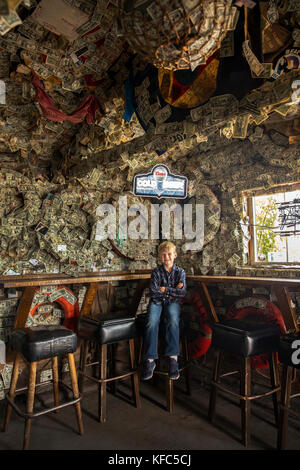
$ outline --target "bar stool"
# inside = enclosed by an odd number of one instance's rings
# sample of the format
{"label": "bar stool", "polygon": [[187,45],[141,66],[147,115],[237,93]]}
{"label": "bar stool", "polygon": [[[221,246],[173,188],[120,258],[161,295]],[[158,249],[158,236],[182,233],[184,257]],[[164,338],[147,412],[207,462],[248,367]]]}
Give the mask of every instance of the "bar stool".
{"label": "bar stool", "polygon": [[[242,431],[242,438],[243,444],[247,447],[250,441],[250,404],[252,400],[272,395],[276,424],[278,421],[278,410],[277,395],[280,389],[278,375],[276,351],[278,351],[280,334],[278,326],[262,323],[256,323],[237,319],[224,321],[213,324],[212,346],[217,350],[215,366],[211,386],[209,409],[209,420],[213,420],[215,413],[217,390],[219,389],[227,393],[240,399],[241,409]],[[258,395],[251,395],[251,356],[259,355],[262,354],[267,354],[269,358],[271,388],[268,392]],[[239,356],[241,361],[240,380],[240,394],[235,393],[220,383],[220,378],[236,373],[237,371],[226,373],[221,375],[220,372],[222,356],[224,352]]]}
{"label": "bar stool", "polygon": [[[69,330],[62,326],[43,326],[45,325],[15,330],[11,335],[9,343],[14,351],[17,353],[14,362],[10,388],[10,392],[6,395],[7,405],[4,427],[4,431],[7,431],[12,408],[16,411],[18,415],[25,418],[25,426],[23,446],[23,450],[28,450],[29,446],[32,419],[70,405],[75,405],[79,433],[83,435],[83,427],[80,401],[74,357],[74,353],[77,345],[77,336],[73,331]],[[55,406],[38,412],[33,413],[35,394],[35,389],[40,385],[44,385],[43,383],[36,385],[36,377],[37,367],[40,361],[52,358],[54,399]],[[72,389],[58,378],[58,356],[67,355],[68,359]],[[29,377],[28,386],[24,388],[16,390],[20,363],[22,358],[27,362],[29,370]],[[59,405],[59,383],[73,391],[73,399]],[[14,399],[16,393],[28,390],[26,412],[24,412],[15,404]]]}
{"label": "bar stool", "polygon": [[[286,446],[288,423],[288,419],[289,413],[299,419],[299,413],[296,413],[290,409],[290,400],[300,396],[300,393],[291,394],[293,378],[295,380],[296,370],[300,368],[300,364],[295,364],[298,360],[298,353],[296,352],[300,345],[300,333],[291,333],[281,337],[278,356],[280,362],[283,366],[282,370],[281,391],[281,397],[279,405],[280,410],[277,441],[277,450],[284,450]],[[294,340],[298,341],[293,347]],[[296,353],[294,358],[292,355]]]}
{"label": "bar stool", "polygon": [[[136,368],[135,359],[135,346],[134,339],[137,334],[135,321],[135,317],[115,313],[117,314],[97,315],[93,317],[84,316],[80,318],[78,326],[78,334],[82,340],[80,362],[78,373],[82,376],[80,382],[79,388],[81,393],[83,393],[84,379],[85,378],[98,383],[99,390],[98,407],[98,420],[102,423],[106,422],[107,416],[106,403],[107,399],[106,394],[107,390],[106,387],[107,383],[120,380],[131,376],[132,386],[132,392],[135,405],[139,409],[141,406],[139,388],[138,372]],[[107,364],[108,360],[108,345],[115,345],[122,341],[126,341],[129,343],[130,359],[130,370],[124,374],[108,377]],[[96,343],[100,349],[100,361],[91,363],[87,363],[87,358],[88,348],[90,343]],[[99,378],[86,374],[86,368],[99,363]]]}
{"label": "bar stool", "polygon": [[[186,384],[187,394],[191,395],[190,357],[189,354],[185,320],[183,315],[180,316],[180,349],[181,353],[178,357],[179,365],[179,371],[180,373],[184,371]],[[162,359],[158,358],[156,367],[154,371],[154,375],[160,375],[166,377],[166,410],[171,413],[174,411],[174,381],[168,377],[169,372],[161,366]],[[138,363],[140,367],[142,363],[142,357],[144,342],[143,340],[144,336],[147,314],[139,314],[136,318],[140,339],[139,356]],[[159,337],[160,339],[164,338],[164,314],[162,313],[159,330]]]}

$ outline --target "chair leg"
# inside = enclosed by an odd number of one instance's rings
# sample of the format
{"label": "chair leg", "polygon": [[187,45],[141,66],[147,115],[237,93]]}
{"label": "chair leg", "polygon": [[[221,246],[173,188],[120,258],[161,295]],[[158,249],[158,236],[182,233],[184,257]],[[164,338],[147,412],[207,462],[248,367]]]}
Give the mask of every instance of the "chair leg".
{"label": "chair leg", "polygon": [[[83,340],[83,341],[81,345],[80,356],[80,369],[82,373],[85,373],[86,369],[87,357],[89,343],[87,340]],[[82,374],[78,374],[78,380],[80,393],[83,394],[84,390],[84,375]]]}
{"label": "chair leg", "polygon": [[291,384],[292,372],[293,368],[286,365],[284,365],[282,375],[281,397],[280,404],[283,406],[280,409],[279,423],[278,427],[277,448],[279,450],[284,450],[286,447],[287,432],[288,424],[288,409],[290,404]]}
{"label": "chair leg", "polygon": [[[132,384],[132,388],[135,405],[137,408],[141,408],[140,394],[139,391],[139,381],[138,372],[136,371],[131,377]],[[130,357],[130,361],[131,369],[136,369],[135,354],[135,343],[134,339],[130,339],[129,341]]]}
{"label": "chair leg", "polygon": [[[208,417],[211,422],[214,419],[216,406],[217,390],[213,383],[211,385],[210,399],[209,406],[209,412]],[[219,375],[220,377],[220,372],[221,364],[223,353],[221,350],[217,350],[216,355],[214,371],[213,376],[213,381],[218,383],[220,380]]]}
{"label": "chair leg", "polygon": [[167,411],[171,413],[174,411],[174,381],[167,376],[166,379],[166,389],[167,407]]}
{"label": "chair leg", "polygon": [[[21,354],[17,353],[14,362],[12,375],[10,387],[9,396],[11,400],[14,400],[15,392],[18,379],[18,375],[21,358]],[[9,421],[10,421],[11,412],[12,406],[7,403],[5,419],[4,424],[4,431],[6,432],[8,428]]]}
{"label": "chair leg", "polygon": [[[59,404],[59,383],[58,364],[58,358],[57,356],[52,358],[52,362],[53,378],[53,386],[54,398],[54,402],[55,406],[58,406]],[[58,411],[59,410],[56,410],[56,414]]]}
{"label": "chair leg", "polygon": [[[98,416],[99,422],[103,423],[106,422],[106,405],[107,397],[106,382],[100,382],[99,385],[99,389],[98,412]],[[100,379],[106,379],[107,377],[107,345],[101,345],[100,348]]]}
{"label": "chair leg", "polygon": [[[74,399],[78,398],[79,396],[79,391],[77,377],[75,364],[74,355],[73,353],[69,353],[68,356],[69,368],[72,385],[73,395]],[[82,418],[81,405],[80,401],[76,403],[75,403],[74,407],[75,406],[79,432],[82,436],[83,432],[83,425]]]}
{"label": "chair leg", "polygon": [[250,405],[250,401],[246,397],[251,396],[251,360],[250,356],[245,358],[241,358],[242,363],[240,384],[241,390],[240,395],[244,397],[241,401],[241,410],[242,432],[242,441],[245,447],[247,447],[250,439],[250,414],[251,410]]}
{"label": "chair leg", "polygon": [[[33,411],[35,393],[36,377],[37,366],[37,362],[31,362],[30,365],[29,375],[28,392],[26,408],[26,413],[31,414]],[[32,420],[30,417],[26,417],[25,420],[24,441],[23,442],[23,450],[28,450],[29,446],[31,429],[31,424]]]}
{"label": "chair leg", "polygon": [[[278,370],[277,361],[277,356],[276,352],[272,352],[274,353],[270,354],[269,361],[270,379],[272,388],[277,388],[279,384]],[[280,397],[280,393],[279,391],[277,392],[272,394],[272,396],[274,411],[275,422],[278,427],[279,413],[278,404]]]}

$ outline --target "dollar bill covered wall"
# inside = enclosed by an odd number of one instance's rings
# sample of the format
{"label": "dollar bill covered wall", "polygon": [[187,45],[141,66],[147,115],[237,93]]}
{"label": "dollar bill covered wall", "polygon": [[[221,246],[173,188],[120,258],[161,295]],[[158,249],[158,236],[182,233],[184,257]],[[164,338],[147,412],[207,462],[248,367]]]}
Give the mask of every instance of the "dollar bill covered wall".
{"label": "dollar bill covered wall", "polygon": [[[299,15],[297,1],[250,3],[248,17],[255,13],[260,20],[256,26],[262,38],[259,55],[251,28],[246,19],[245,8],[237,2],[229,11],[234,21],[219,50],[197,67],[179,74],[154,67],[132,51],[118,27],[118,3],[114,0],[61,1],[52,2],[29,0],[10,2],[0,2],[0,80],[1,101],[0,108],[0,235],[0,274],[58,272],[74,275],[86,271],[150,268],[156,263],[156,249],[160,239],[150,236],[133,239],[119,230],[103,241],[99,235],[99,207],[109,203],[116,211],[116,224],[119,229],[120,198],[127,198],[127,206],[143,203],[149,214],[151,201],[133,197],[132,191],[134,174],[151,170],[156,163],[165,163],[173,173],[180,173],[189,179],[187,203],[204,204],[204,236],[202,248],[191,252],[185,249],[185,240],[176,240],[181,262],[185,268],[199,272],[225,273],[243,264],[240,226],[242,190],[298,180],[299,102],[298,98],[299,64]],[[204,6],[216,14],[213,1]],[[191,9],[191,2],[183,2],[179,8]],[[69,29],[63,29],[64,17],[69,19]],[[275,143],[279,139],[285,139],[284,147]],[[149,1],[146,10],[153,11]]]}

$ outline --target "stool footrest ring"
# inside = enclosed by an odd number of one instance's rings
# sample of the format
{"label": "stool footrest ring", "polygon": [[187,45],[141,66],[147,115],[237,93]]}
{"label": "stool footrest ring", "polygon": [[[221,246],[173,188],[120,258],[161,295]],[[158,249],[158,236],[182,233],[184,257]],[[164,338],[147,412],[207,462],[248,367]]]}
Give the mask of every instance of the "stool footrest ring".
{"label": "stool footrest ring", "polygon": [[212,381],[212,385],[217,388],[224,392],[234,396],[237,398],[245,400],[252,400],[265,397],[273,394],[278,392],[281,388],[280,386],[277,387],[263,394],[250,396],[244,396],[234,392],[230,390],[226,387],[219,383],[214,381]]}
{"label": "stool footrest ring", "polygon": [[[168,371],[158,370],[160,369],[155,369],[154,372],[155,374],[164,375],[168,375],[169,373]],[[187,368],[187,367],[191,365],[191,362],[187,363],[185,365],[178,369],[179,371],[180,372],[181,372]]]}
{"label": "stool footrest ring", "polygon": [[101,379],[91,376],[85,373],[80,370],[78,370],[78,373],[91,380],[98,383],[102,383],[114,381],[122,379],[130,376],[136,373],[137,371],[138,370],[133,370],[122,375],[116,376],[111,378]]}
{"label": "stool footrest ring", "polygon": [[[10,405],[16,412],[20,417],[32,419],[37,417],[57,410],[65,407],[73,405],[80,401],[83,398],[80,394],[78,398],[76,398],[68,401],[56,406],[43,410],[33,413],[28,413],[21,410],[9,396],[9,391],[5,396],[6,399]],[[72,391],[71,387],[70,387],[66,384],[63,382],[60,383],[63,385],[71,391]]]}

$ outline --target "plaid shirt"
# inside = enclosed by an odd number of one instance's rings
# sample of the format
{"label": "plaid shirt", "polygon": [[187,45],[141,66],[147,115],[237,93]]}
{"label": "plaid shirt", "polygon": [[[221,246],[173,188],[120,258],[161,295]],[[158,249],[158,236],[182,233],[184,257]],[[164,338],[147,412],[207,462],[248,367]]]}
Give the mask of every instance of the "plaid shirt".
{"label": "plaid shirt", "polygon": [[[149,287],[150,291],[150,300],[156,304],[161,304],[166,305],[174,302],[181,303],[182,299],[186,293],[186,278],[185,271],[181,268],[174,264],[170,273],[166,271],[162,264],[160,265],[152,271],[150,285]],[[158,288],[161,287],[167,287],[163,294]],[[182,288],[175,288],[180,282],[184,284]]]}

